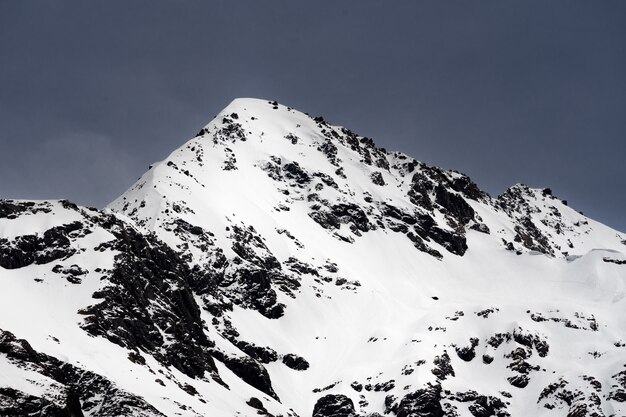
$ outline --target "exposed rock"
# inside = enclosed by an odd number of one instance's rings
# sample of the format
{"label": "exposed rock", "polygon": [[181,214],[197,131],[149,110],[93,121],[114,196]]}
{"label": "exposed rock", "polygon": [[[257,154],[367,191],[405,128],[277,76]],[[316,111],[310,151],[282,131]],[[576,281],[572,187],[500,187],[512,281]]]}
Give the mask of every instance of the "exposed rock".
{"label": "exposed rock", "polygon": [[[112,342],[133,350],[140,349],[151,354],[161,363],[172,366],[192,377],[203,376],[206,371],[217,379],[217,371],[209,351],[213,344],[206,336],[202,328],[199,308],[195,302],[190,286],[191,272],[174,251],[152,237],[143,235],[125,225],[112,215],[94,219],[117,238],[100,246],[120,251],[115,258],[115,265],[107,276],[110,285],[104,287],[93,295],[99,302],[80,311],[85,317],[82,327],[91,334],[105,337]],[[164,335],[159,329],[167,329]]]}
{"label": "exposed rock", "polygon": [[80,234],[83,228],[83,224],[79,222],[74,222],[60,226],[53,227],[45,231],[41,237],[37,235],[27,235],[19,236],[11,242],[4,238],[0,238],[0,267],[7,269],[15,269],[24,267],[33,264],[45,264],[57,260],[65,259],[73,255],[77,251],[70,244],[71,235]]}
{"label": "exposed rock", "polygon": [[433,363],[436,366],[430,371],[440,380],[445,380],[449,376],[455,376],[454,370],[450,363],[450,357],[445,350],[443,354],[434,358]]}
{"label": "exposed rock", "polygon": [[37,204],[32,201],[17,201],[0,199],[0,219],[14,219],[24,215],[35,214],[40,212],[47,213],[51,212],[51,204],[46,202]]}
{"label": "exposed rock", "polygon": [[28,416],[33,415],[51,417],[81,417],[85,415],[96,415],[100,417],[134,416],[141,417],[165,417],[143,399],[118,388],[115,384],[102,376],[79,368],[34,350],[26,340],[16,338],[12,333],[0,329],[0,353],[10,359],[16,366],[33,371],[53,381],[56,392],[52,395],[35,396],[7,387],[0,388],[0,416]]}
{"label": "exposed rock", "polygon": [[228,367],[231,371],[245,382],[263,392],[273,398],[278,400],[278,397],[273,389],[269,375],[266,369],[260,364],[254,360],[248,357],[239,357],[224,355],[214,352],[215,356]]}
{"label": "exposed rock", "polygon": [[370,177],[373,183],[380,186],[384,186],[386,184],[383,178],[382,173],[376,171],[371,174]]}
{"label": "exposed rock", "polygon": [[287,354],[283,356],[282,361],[286,366],[294,370],[303,371],[309,368],[309,363],[303,358],[297,355],[293,354]]}
{"label": "exposed rock", "polygon": [[471,206],[466,202],[464,198],[450,192],[442,185],[437,185],[435,188],[435,202],[445,208],[451,216],[452,216],[461,224],[466,224],[475,217],[475,213]]}
{"label": "exposed rock", "polygon": [[514,386],[518,388],[524,388],[528,385],[529,379],[528,375],[523,374],[519,374],[507,378],[507,381],[513,386]]}
{"label": "exposed rock", "polygon": [[466,347],[455,347],[458,357],[467,362],[471,361],[475,357],[476,353],[475,354],[475,349],[478,345],[479,339],[473,337],[470,341],[470,346]]}
{"label": "exposed rock", "polygon": [[356,415],[353,402],[350,398],[344,395],[336,394],[329,394],[317,400],[314,407],[312,417],[355,417]]}
{"label": "exposed rock", "polygon": [[449,400],[452,400],[465,403],[469,402],[471,403],[468,408],[472,415],[476,417],[509,417],[510,415],[506,410],[506,405],[500,398],[492,396],[481,395],[474,391],[468,391],[466,392],[460,392],[449,397]]}
{"label": "exposed rock", "polygon": [[441,385],[429,385],[424,388],[418,390],[403,397],[398,406],[396,413],[398,417],[443,417],[444,414],[441,403]]}

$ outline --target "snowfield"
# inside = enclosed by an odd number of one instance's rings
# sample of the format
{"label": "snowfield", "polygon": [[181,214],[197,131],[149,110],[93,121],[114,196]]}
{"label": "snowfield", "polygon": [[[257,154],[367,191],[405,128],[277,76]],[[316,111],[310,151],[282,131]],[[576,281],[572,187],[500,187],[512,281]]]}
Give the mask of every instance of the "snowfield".
{"label": "snowfield", "polygon": [[515,185],[497,198],[484,193],[464,174],[428,166],[406,155],[377,148],[372,140],[272,101],[237,98],[187,143],[153,166],[133,186],[103,210],[83,208],[66,201],[0,201],[0,415],[93,416],[461,416],[626,416],[626,235],[582,215],[548,190]]}

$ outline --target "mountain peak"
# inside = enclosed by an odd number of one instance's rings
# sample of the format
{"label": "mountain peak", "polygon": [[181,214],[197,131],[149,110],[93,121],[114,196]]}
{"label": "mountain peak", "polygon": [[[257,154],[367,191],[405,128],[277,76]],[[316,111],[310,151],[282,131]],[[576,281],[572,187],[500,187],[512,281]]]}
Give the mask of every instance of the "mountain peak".
{"label": "mountain peak", "polygon": [[60,415],[109,415],[157,417],[179,415],[270,415],[323,417],[386,414],[404,416],[427,413],[457,415],[578,415],[582,409],[599,416],[606,411],[622,414],[626,388],[622,315],[626,303],[625,236],[571,209],[548,189],[534,189],[518,183],[494,199],[463,173],[428,165],[406,155],[381,149],[370,139],[269,100],[235,99],[195,136],[154,166],[102,212],[65,202],[0,201],[0,375],[9,375],[10,391],[0,386],[0,413],[25,414],[44,406]]}
{"label": "mountain peak", "polygon": [[[258,212],[254,216],[265,220],[265,225],[278,224],[288,217],[296,222],[317,223],[319,231],[341,240],[352,241],[370,230],[389,228],[404,235],[420,251],[440,259],[448,252],[454,255],[463,255],[467,249],[467,232],[501,230],[493,239],[514,252],[538,251],[551,256],[567,256],[589,248],[583,241],[594,241],[590,230],[582,234],[575,225],[587,221],[553,196],[551,189],[533,189],[518,183],[494,200],[468,177],[458,172],[429,166],[403,154],[386,152],[369,139],[340,126],[333,126],[320,117],[314,118],[271,100],[235,99],[193,138],[146,174],[128,191],[108,207],[132,217],[141,225],[164,232],[162,238],[176,241],[165,225],[179,219],[209,230],[221,229],[232,223],[234,216],[250,217],[249,207],[255,207]],[[508,217],[494,221],[480,213],[489,213],[501,209]],[[397,225],[381,220],[390,216],[406,220]],[[613,232],[611,249],[621,245]],[[612,233],[600,225],[603,237]],[[207,210],[216,216],[206,216]]]}

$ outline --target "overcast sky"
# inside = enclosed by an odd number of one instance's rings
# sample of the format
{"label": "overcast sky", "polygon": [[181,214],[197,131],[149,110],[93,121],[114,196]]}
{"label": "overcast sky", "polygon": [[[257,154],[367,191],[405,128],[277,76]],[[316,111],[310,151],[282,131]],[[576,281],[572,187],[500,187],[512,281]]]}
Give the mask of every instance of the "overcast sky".
{"label": "overcast sky", "polygon": [[550,186],[557,196],[569,200],[571,206],[622,231],[626,231],[626,7],[625,1],[403,1],[143,1],[26,1],[0,0],[0,198],[67,198],[86,205],[102,207],[130,186],[154,161],[161,160],[187,140],[235,97],[270,98],[372,137],[382,147],[407,153],[427,163],[463,171],[494,196],[518,182],[538,187]]}

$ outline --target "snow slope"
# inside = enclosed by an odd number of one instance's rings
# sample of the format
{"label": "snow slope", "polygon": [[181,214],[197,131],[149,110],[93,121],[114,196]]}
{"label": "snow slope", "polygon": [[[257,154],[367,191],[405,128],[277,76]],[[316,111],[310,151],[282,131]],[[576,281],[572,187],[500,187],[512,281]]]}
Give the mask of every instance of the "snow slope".
{"label": "snow slope", "polygon": [[[35,351],[97,375],[119,390],[116,411],[100,411],[110,402],[96,385],[83,392],[71,378],[55,378],[21,358],[0,339],[0,384],[23,394],[0,392],[0,410],[16,398],[55,398],[59,411],[77,395],[83,415],[190,415],[291,415],[504,416],[621,416],[626,415],[626,325],[621,317],[626,310],[626,236],[580,214],[547,190],[517,185],[495,199],[461,173],[431,167],[402,154],[378,149],[372,140],[272,101],[238,98],[194,137],[141,177],[138,182],[100,213],[62,202],[4,202],[0,209],[0,329],[28,342]],[[69,241],[43,232],[80,221],[81,229],[56,231]],[[133,408],[125,408],[129,396],[135,398]]]}

